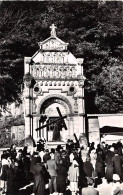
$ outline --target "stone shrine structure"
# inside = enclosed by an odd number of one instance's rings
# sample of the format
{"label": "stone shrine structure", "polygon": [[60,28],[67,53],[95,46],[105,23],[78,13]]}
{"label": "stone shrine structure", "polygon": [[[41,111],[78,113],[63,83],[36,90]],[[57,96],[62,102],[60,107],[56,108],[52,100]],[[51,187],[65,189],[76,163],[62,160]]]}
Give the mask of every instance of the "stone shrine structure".
{"label": "stone shrine structure", "polygon": [[85,133],[85,122],[84,114],[85,116],[84,95],[84,84],[85,78],[83,75],[83,68],[82,64],[83,62],[83,58],[77,58],[67,49],[68,43],[64,42],[56,36],[56,28],[53,23],[50,28],[51,28],[51,36],[47,39],[42,42],[39,42],[39,50],[31,57],[25,57],[24,62],[24,96],[25,132],[25,138],[31,135],[36,141],[43,137],[48,141],[52,141],[53,137],[53,131],[55,127],[55,123],[50,125],[38,131],[36,129],[55,120],[59,117],[56,107],[60,107],[59,108],[63,116],[68,116],[64,119],[67,127],[67,131],[61,126],[57,126],[60,130],[61,141],[65,141],[68,139],[72,138],[74,133],[79,137],[80,133]]}

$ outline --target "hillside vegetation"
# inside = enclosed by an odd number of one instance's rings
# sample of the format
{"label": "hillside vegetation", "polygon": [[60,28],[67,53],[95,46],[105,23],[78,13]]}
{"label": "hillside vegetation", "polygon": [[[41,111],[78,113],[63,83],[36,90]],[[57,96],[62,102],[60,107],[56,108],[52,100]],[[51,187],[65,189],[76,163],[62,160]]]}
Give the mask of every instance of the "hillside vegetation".
{"label": "hillside vegetation", "polygon": [[47,1],[33,2],[25,1],[21,2],[7,1],[3,1],[0,6],[0,50],[1,54],[0,69],[0,105],[5,109],[8,103],[16,102],[21,103],[21,89],[23,81],[24,69],[24,56],[32,56],[38,49],[38,42],[42,41],[50,36],[50,30],[49,26],[53,23],[57,26],[57,36],[64,41],[69,43],[69,50],[77,57],[84,57],[84,75],[86,76],[85,89],[85,99],[86,113],[114,113],[123,111],[123,81],[122,48],[122,1],[108,1],[104,2],[88,1],[80,2],[82,1],[60,1],[62,2],[54,1]]}

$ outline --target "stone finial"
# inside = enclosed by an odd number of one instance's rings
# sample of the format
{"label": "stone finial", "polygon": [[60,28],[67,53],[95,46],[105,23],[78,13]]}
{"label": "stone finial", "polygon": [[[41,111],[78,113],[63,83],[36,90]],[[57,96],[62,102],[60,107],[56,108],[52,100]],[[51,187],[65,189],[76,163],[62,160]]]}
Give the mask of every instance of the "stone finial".
{"label": "stone finial", "polygon": [[56,28],[57,28],[53,23],[50,27],[51,31],[51,36],[54,37],[56,36]]}

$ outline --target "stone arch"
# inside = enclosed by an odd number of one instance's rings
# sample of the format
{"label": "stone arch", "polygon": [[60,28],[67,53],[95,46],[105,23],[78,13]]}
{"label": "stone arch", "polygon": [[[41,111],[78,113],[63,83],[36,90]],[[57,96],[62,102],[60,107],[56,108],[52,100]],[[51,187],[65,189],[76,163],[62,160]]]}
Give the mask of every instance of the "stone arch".
{"label": "stone arch", "polygon": [[61,95],[57,94],[52,94],[47,96],[41,100],[38,106],[37,113],[38,114],[40,114],[40,110],[42,106],[45,102],[46,101],[49,99],[53,98],[57,98],[61,100],[66,103],[69,109],[69,114],[73,114],[73,111],[72,106],[68,99],[65,97]]}

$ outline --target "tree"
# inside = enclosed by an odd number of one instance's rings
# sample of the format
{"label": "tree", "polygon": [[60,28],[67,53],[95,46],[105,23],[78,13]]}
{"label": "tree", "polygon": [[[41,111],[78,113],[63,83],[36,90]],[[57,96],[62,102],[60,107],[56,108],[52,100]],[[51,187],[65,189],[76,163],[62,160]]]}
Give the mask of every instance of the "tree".
{"label": "tree", "polygon": [[109,112],[113,112],[113,113],[117,111],[117,112],[122,111],[123,107],[122,101],[123,97],[123,85],[122,87],[123,79],[123,71],[121,62],[117,59],[116,58],[112,58],[111,60],[110,58],[110,66],[109,64],[106,68],[105,66],[97,79],[96,77],[96,83],[98,91],[95,99],[96,106],[98,106],[100,112],[102,113]]}
{"label": "tree", "polygon": [[[21,88],[23,81],[23,77],[24,71],[23,63],[24,56],[31,56],[39,49],[37,43],[49,37],[50,31],[49,27],[53,22],[58,27],[57,36],[63,40],[70,43],[69,46],[69,50],[77,57],[84,57],[84,73],[86,77],[85,88],[86,110],[87,113],[104,112],[118,112],[122,107],[123,102],[118,101],[113,108],[107,106],[114,97],[112,93],[110,93],[110,99],[108,93],[102,86],[106,84],[105,79],[108,84],[112,86],[110,77],[104,78],[104,70],[111,71],[110,67],[117,67],[117,70],[121,69],[122,57],[121,47],[122,41],[122,20],[121,16],[122,10],[122,2],[117,1],[101,3],[97,1],[91,2],[59,2],[48,1],[44,2],[2,2],[1,5],[0,19],[1,57],[0,68],[1,74],[0,78],[1,82],[0,89],[1,94],[0,105],[6,108],[7,104],[15,101],[20,102],[21,98]],[[117,94],[117,99],[120,100],[120,93]],[[119,83],[121,83],[121,77],[115,76],[119,79]],[[102,99],[105,100],[102,105]],[[117,59],[119,63],[115,63]],[[116,86],[118,91],[119,86]]]}

